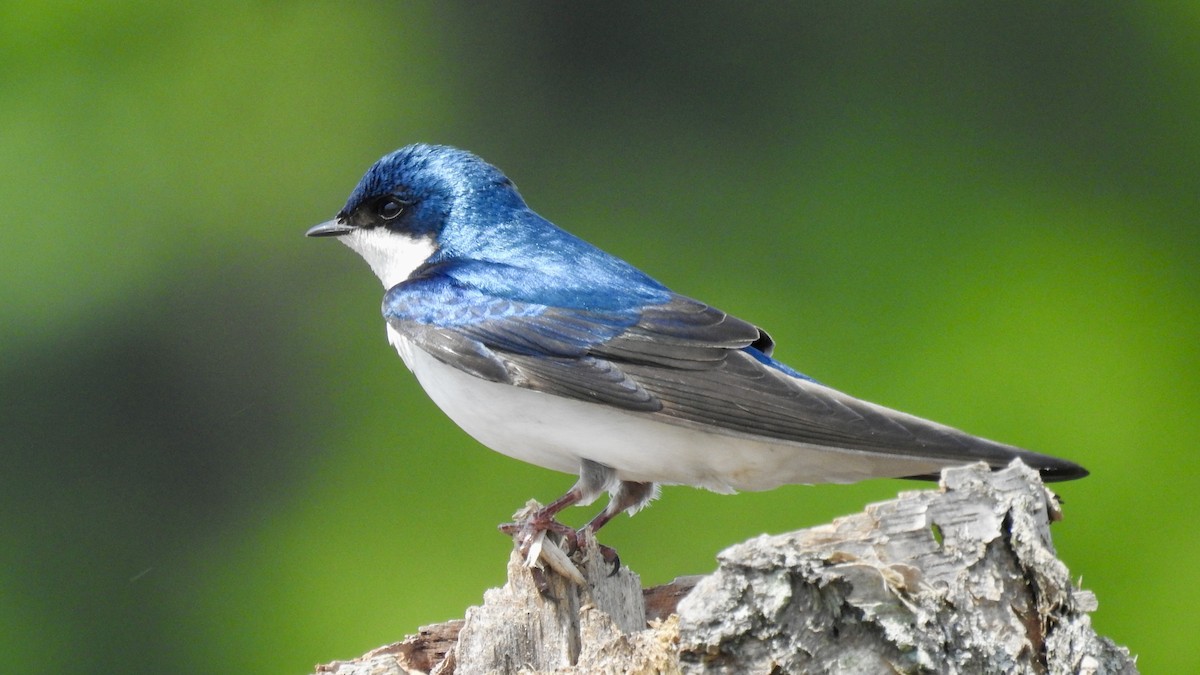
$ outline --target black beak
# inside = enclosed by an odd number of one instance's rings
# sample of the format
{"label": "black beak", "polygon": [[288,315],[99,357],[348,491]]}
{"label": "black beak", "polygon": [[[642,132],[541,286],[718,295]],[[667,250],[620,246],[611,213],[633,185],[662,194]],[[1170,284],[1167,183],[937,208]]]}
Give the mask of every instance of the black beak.
{"label": "black beak", "polygon": [[343,236],[351,232],[355,229],[338,219],[333,219],[317,225],[309,229],[304,235],[312,237]]}

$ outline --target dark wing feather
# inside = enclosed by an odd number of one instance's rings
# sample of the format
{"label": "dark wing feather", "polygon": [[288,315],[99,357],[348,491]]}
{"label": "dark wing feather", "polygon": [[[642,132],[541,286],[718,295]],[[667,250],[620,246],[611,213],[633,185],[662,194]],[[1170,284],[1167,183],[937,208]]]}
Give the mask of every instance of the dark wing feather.
{"label": "dark wing feather", "polygon": [[690,371],[717,368],[730,353],[752,345],[763,333],[751,324],[694,300],[681,296],[674,296],[669,302],[643,309],[636,323],[606,341],[591,346],[590,353],[624,363],[651,365],[663,368]]}
{"label": "dark wing feather", "polygon": [[512,375],[511,384],[570,398],[609,405],[627,410],[642,412],[656,412],[662,409],[662,402],[651,394],[612,362],[587,356],[580,358],[546,357],[509,354],[503,356]]}
{"label": "dark wing feather", "polygon": [[707,371],[689,373],[685,380],[668,371],[631,365],[625,370],[665,404],[661,414],[691,425],[712,426],[739,433],[807,444],[928,456],[958,456],[978,440],[949,428],[864,402],[818,384],[788,376],[761,362],[745,352],[731,353],[720,367]]}

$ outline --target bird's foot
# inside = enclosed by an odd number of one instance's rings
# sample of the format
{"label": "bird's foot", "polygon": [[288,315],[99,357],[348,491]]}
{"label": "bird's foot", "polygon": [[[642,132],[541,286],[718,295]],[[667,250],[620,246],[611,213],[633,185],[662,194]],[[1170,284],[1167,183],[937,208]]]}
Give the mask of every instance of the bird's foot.
{"label": "bird's foot", "polygon": [[595,544],[599,560],[610,566],[608,576],[615,576],[620,569],[621,565],[618,552],[613,548],[600,543],[596,537],[596,533],[589,527],[585,527],[573,532],[575,538],[567,540],[571,546],[567,550],[570,555],[581,562],[586,555],[585,550],[590,542]]}
{"label": "bird's foot", "polygon": [[577,530],[559,522],[535,501],[531,501],[514,515],[514,522],[500,524],[497,529],[513,538],[519,553],[529,568],[537,568],[542,563],[581,586],[585,581],[576,566],[584,563],[589,543],[595,543],[598,559],[610,567],[609,576],[615,575],[620,569],[620,558],[616,550],[595,540],[595,534],[589,526]]}
{"label": "bird's foot", "polygon": [[526,567],[539,570],[534,579],[541,578],[540,567],[542,563],[579,586],[587,583],[568,555],[578,550],[579,535],[575,530],[553,519],[553,513],[549,513],[533,500],[514,515],[515,522],[500,524],[498,529],[513,538]]}
{"label": "bird's foot", "polygon": [[552,513],[549,513],[534,500],[530,500],[525,506],[514,514],[514,522],[499,524],[498,529],[514,539],[523,555],[527,556],[533,541],[541,536],[549,534],[555,544],[564,544],[568,551],[573,552],[577,548],[578,534],[574,529],[555,520]]}

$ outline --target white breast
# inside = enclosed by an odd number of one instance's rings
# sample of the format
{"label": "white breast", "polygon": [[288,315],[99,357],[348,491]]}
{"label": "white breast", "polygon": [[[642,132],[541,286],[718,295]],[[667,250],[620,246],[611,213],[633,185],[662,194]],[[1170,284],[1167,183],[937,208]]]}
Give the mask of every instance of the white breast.
{"label": "white breast", "polygon": [[767,490],[787,483],[848,483],[874,477],[915,475],[935,472],[946,464],[916,459],[716,433],[656,421],[649,416],[480,379],[437,360],[388,327],[389,338],[432,400],[457,424],[483,445],[513,458],[564,473],[577,474],[583,457],[614,468],[622,480],[690,485],[720,492]]}

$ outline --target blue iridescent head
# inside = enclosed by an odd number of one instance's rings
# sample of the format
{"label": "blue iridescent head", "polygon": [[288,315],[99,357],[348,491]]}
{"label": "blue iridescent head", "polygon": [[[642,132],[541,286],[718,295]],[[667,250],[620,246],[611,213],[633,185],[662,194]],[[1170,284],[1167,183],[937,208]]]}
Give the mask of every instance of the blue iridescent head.
{"label": "blue iridescent head", "polygon": [[512,183],[501,171],[471,153],[447,146],[420,144],[412,144],[386,155],[369,168],[336,218],[355,227],[367,228],[381,226],[414,234],[436,234],[453,209],[471,209],[483,204],[493,207],[501,204],[522,208],[524,204]]}

